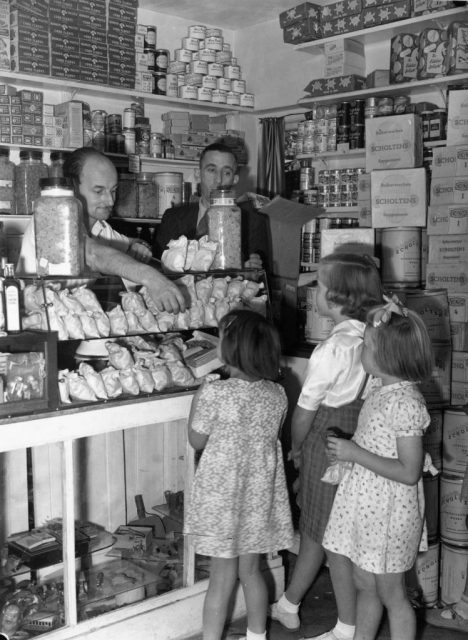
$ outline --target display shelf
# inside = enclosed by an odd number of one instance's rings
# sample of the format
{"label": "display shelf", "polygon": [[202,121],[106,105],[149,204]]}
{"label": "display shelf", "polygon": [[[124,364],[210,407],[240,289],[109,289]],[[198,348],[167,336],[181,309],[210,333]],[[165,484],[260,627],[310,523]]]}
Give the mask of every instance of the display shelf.
{"label": "display shelf", "polygon": [[464,82],[468,82],[468,72],[456,75],[439,77],[380,87],[358,90],[340,93],[304,97],[299,99],[298,104],[302,105],[307,108],[311,108],[314,104],[321,103],[336,103],[348,99],[362,99],[374,96],[393,96],[408,93],[414,96],[420,94],[425,93],[429,90],[441,90],[446,89],[448,85]]}
{"label": "display shelf", "polygon": [[138,91],[133,88],[94,84],[66,78],[61,78],[4,71],[0,71],[0,80],[5,83],[23,87],[31,87],[44,90],[67,91],[73,94],[86,95],[111,98],[112,99],[132,101],[136,98],[143,98],[146,104],[152,104],[164,107],[182,107],[207,112],[222,111],[235,114],[239,112],[250,113],[255,112],[251,108],[186,99],[169,97]]}
{"label": "display shelf", "polygon": [[337,159],[342,159],[354,157],[361,158],[365,158],[365,151],[364,147],[359,149],[353,149],[332,151],[320,152],[314,152],[310,154],[301,153],[295,156],[294,160],[312,159],[314,160]]}
{"label": "display shelf", "polygon": [[357,39],[367,44],[379,43],[385,38],[391,38],[395,35],[409,30],[412,34],[418,29],[422,30],[429,26],[439,23],[445,26],[450,22],[458,17],[466,17],[466,7],[460,7],[423,15],[415,16],[401,21],[388,23],[354,31],[336,35],[321,39],[299,44],[294,46],[294,50],[305,53],[321,54],[326,43],[335,42],[339,40]]}

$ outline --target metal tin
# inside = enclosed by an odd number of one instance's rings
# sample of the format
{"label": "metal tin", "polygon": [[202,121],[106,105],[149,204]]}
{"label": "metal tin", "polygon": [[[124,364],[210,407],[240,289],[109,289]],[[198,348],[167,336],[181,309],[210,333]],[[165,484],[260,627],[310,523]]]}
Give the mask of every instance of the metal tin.
{"label": "metal tin", "polygon": [[185,74],[184,82],[186,85],[190,85],[200,87],[202,86],[202,78],[203,78],[202,74],[198,73],[187,73],[189,74]]}
{"label": "metal tin", "polygon": [[231,80],[228,79],[223,77],[224,78],[219,77],[221,78],[217,78],[217,84],[216,88],[226,91],[230,92],[231,90]]}
{"label": "metal tin", "polygon": [[198,87],[193,85],[184,85],[186,84],[179,86],[179,96],[180,98],[189,99],[198,99]]}
{"label": "metal tin", "polygon": [[213,51],[208,49],[201,49],[198,53],[199,60],[204,61],[208,63],[212,63],[216,62],[216,52]]}
{"label": "metal tin", "polygon": [[228,91],[226,97],[227,104],[234,105],[240,105],[240,94],[237,93],[232,91]]}
{"label": "metal tin", "polygon": [[177,61],[171,61],[168,66],[168,73],[180,74],[186,72],[187,64],[188,63]]}
{"label": "metal tin", "polygon": [[149,70],[154,70],[155,66],[155,50],[153,49],[144,49],[144,55],[146,56],[146,60],[147,66]]}
{"label": "metal tin", "polygon": [[168,68],[169,60],[169,50],[165,49],[155,49],[155,72],[167,72]]}
{"label": "metal tin", "polygon": [[303,139],[303,153],[305,154],[309,154],[313,153],[315,149],[315,145],[314,136],[312,135],[305,135]]}
{"label": "metal tin", "polygon": [[315,132],[315,121],[311,120],[306,120],[304,123],[304,136],[313,135]]}
{"label": "metal tin", "polygon": [[163,138],[162,134],[157,132],[152,132],[150,138],[150,156],[158,158],[162,157],[162,142]]}
{"label": "metal tin", "polygon": [[231,90],[236,92],[237,93],[245,93],[246,89],[246,84],[245,80],[231,80]]}
{"label": "metal tin", "polygon": [[300,170],[300,190],[304,191],[312,188],[315,182],[315,171],[313,167],[302,167]]}
{"label": "metal tin", "polygon": [[219,77],[223,77],[224,73],[224,68],[222,64],[216,63],[208,63],[208,75]]}
{"label": "metal tin", "polygon": [[318,174],[318,180],[319,184],[324,185],[328,184],[330,179],[330,171],[328,170],[320,170]]}
{"label": "metal tin", "polygon": [[197,61],[193,61],[189,63],[189,69],[191,74],[198,74],[207,75],[208,71],[208,66],[207,62],[199,60]]}
{"label": "metal tin", "polygon": [[216,51],[222,51],[223,49],[223,40],[222,36],[208,36],[210,37],[205,37],[205,48]]}
{"label": "metal tin", "polygon": [[351,103],[346,101],[342,101],[338,106],[337,111],[337,123],[338,131],[342,127],[348,127],[350,124],[350,111]]}
{"label": "metal tin", "polygon": [[198,51],[200,47],[199,48],[200,41],[199,39],[191,37],[185,37],[183,38],[182,39],[182,48],[187,49],[191,51]]}
{"label": "metal tin", "polygon": [[365,118],[369,118],[376,117],[377,115],[377,98],[375,97],[370,97],[366,99],[365,104]]}
{"label": "metal tin", "polygon": [[190,63],[192,60],[192,55],[193,55],[191,50],[183,48],[179,48],[181,49],[176,49],[174,52],[175,61],[180,62],[186,63]]}
{"label": "metal tin", "polygon": [[91,113],[91,127],[94,132],[100,131],[104,132],[105,128],[105,119],[107,115],[107,112],[103,110],[93,110]]}
{"label": "metal tin", "polygon": [[104,131],[93,131],[92,138],[92,146],[99,150],[104,152],[105,150],[105,141],[106,137]]}
{"label": "metal tin", "polygon": [[222,50],[223,51],[217,51],[215,55],[216,56],[215,61],[222,64],[229,64],[231,61],[231,52]]}
{"label": "metal tin", "polygon": [[198,88],[198,100],[203,101],[212,101],[212,89],[210,89],[202,86]]}
{"label": "metal tin", "polygon": [[295,154],[296,156],[303,153],[303,137],[298,137],[296,140]]}
{"label": "metal tin", "polygon": [[365,113],[365,100],[358,99],[351,102],[350,109],[350,125],[364,125]]}
{"label": "metal tin", "polygon": [[222,29],[218,28],[206,28],[205,36],[205,40],[210,37],[222,37]]}
{"label": "metal tin", "polygon": [[382,97],[378,98],[377,107],[377,116],[388,116],[393,114],[393,108],[394,102],[392,97]]}
{"label": "metal tin", "polygon": [[232,64],[224,66],[224,77],[231,79],[237,79],[235,80],[241,79],[241,71],[240,66]]}
{"label": "metal tin", "polygon": [[121,132],[122,126],[122,118],[121,114],[108,114],[105,119],[105,129],[106,133],[112,134],[116,134]]}
{"label": "metal tin", "polygon": [[[303,137],[305,134],[305,122],[307,121],[302,121],[298,123],[297,128],[297,135]],[[238,82],[240,81],[236,81],[234,82]]]}
{"label": "metal tin", "polygon": [[191,25],[188,29],[188,33],[189,37],[198,39],[199,40],[204,40],[206,36],[206,27],[203,25]]}
{"label": "metal tin", "polygon": [[238,95],[240,95],[240,106],[250,108],[254,108],[255,104],[255,99],[254,94],[250,93],[243,93]]}
{"label": "metal tin", "polygon": [[217,89],[217,82],[218,78],[214,76],[207,75],[202,77],[202,86],[211,89]]}
{"label": "metal tin", "polygon": [[308,204],[314,206],[318,206],[318,190],[319,189],[315,188],[304,189],[304,204]]}
{"label": "metal tin", "polygon": [[222,90],[216,89],[212,91],[212,99],[213,103],[226,103],[227,101],[227,92]]}
{"label": "metal tin", "polygon": [[166,95],[169,97],[178,97],[178,78],[177,74],[166,74]]}
{"label": "metal tin", "polygon": [[406,113],[406,108],[410,101],[410,100],[409,96],[404,95],[400,96],[394,97],[393,112],[395,115],[402,114]]}
{"label": "metal tin", "polygon": [[164,72],[153,72],[154,84],[152,93],[156,95],[166,95],[167,83],[167,74]]}
{"label": "metal tin", "polygon": [[136,150],[135,141],[135,130],[130,128],[123,128],[123,135],[125,140],[124,144],[125,152],[128,155],[135,154],[135,148]]}
{"label": "metal tin", "polygon": [[144,33],[144,48],[155,50],[156,46],[156,42],[157,30],[156,26],[146,25],[146,33]]}

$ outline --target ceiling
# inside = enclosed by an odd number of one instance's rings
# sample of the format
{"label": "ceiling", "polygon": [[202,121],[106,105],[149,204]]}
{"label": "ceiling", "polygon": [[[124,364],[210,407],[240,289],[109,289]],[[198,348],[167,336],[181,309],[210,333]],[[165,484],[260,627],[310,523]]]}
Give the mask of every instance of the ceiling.
{"label": "ceiling", "polygon": [[279,13],[298,5],[299,0],[139,0],[139,8],[151,10],[192,21],[196,24],[207,24],[232,30],[240,29],[263,22],[278,19]]}

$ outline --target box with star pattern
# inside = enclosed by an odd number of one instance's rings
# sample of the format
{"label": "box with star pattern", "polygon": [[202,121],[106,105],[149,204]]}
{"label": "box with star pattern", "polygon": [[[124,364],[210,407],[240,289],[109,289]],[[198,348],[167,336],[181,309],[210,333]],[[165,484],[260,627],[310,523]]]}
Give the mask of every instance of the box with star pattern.
{"label": "box with star pattern", "polygon": [[284,29],[284,28],[292,24],[308,19],[314,20],[320,23],[321,6],[309,2],[305,2],[279,14],[280,27]]}
{"label": "box with star pattern", "polygon": [[362,11],[362,28],[367,28],[409,18],[411,15],[411,0],[399,0],[399,1],[384,5],[368,8]]}
{"label": "box with star pattern", "polygon": [[340,0],[340,1],[327,5],[322,8],[322,20],[327,20],[338,18],[345,16],[359,14],[362,8],[362,4],[361,0]]}
{"label": "box with star pattern", "polygon": [[358,30],[362,28],[362,16],[361,12],[356,14],[348,15],[337,18],[322,20],[322,37],[324,38],[333,36]]}
{"label": "box with star pattern", "polygon": [[306,18],[303,21],[294,23],[288,26],[283,29],[283,40],[285,43],[296,44],[310,41],[320,39],[322,35],[320,24],[318,20]]}
{"label": "box with star pattern", "polygon": [[364,77],[354,74],[341,76],[327,79],[323,78],[313,80],[303,89],[311,96],[325,95],[360,90],[366,88],[366,80]]}

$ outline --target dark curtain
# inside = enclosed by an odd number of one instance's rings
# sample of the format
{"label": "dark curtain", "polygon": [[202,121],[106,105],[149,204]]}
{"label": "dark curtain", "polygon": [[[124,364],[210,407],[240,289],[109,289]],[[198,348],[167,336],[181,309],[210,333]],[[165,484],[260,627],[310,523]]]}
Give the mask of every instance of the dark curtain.
{"label": "dark curtain", "polygon": [[276,195],[284,195],[285,187],[284,164],[284,138],[285,134],[284,117],[273,117],[260,119],[261,127],[261,140],[258,158],[258,192],[262,195],[272,198]]}

